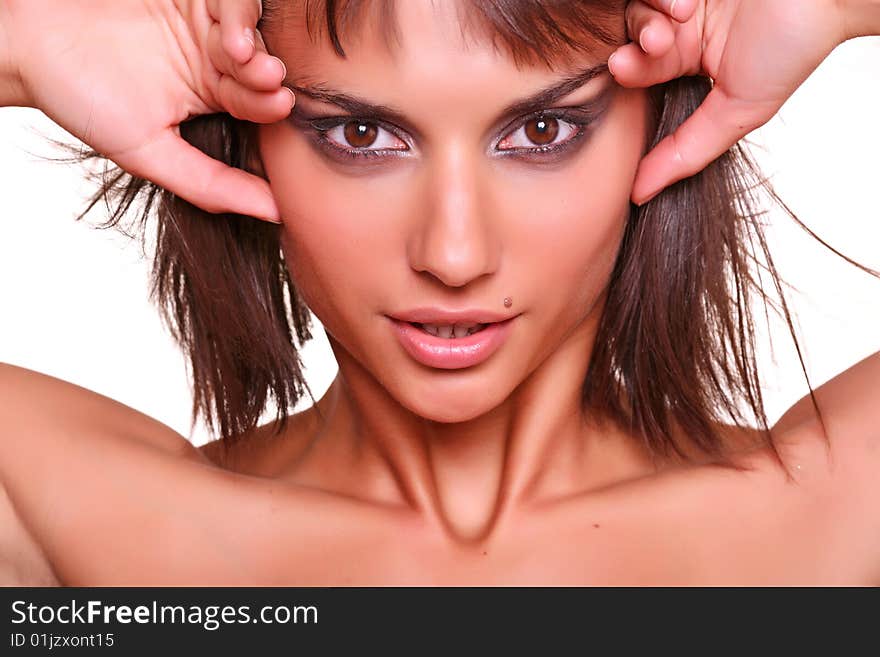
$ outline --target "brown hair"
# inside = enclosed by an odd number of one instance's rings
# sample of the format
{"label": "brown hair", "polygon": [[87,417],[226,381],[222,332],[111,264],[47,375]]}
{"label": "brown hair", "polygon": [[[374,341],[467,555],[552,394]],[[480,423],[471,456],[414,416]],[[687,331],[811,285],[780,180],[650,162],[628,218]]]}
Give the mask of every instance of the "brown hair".
{"label": "brown hair", "polygon": [[[670,187],[642,207],[632,206],[607,292],[607,300],[582,392],[583,409],[641,438],[654,454],[684,456],[690,446],[727,464],[716,422],[726,418],[743,429],[757,423],[762,442],[773,449],[756,368],[752,294],[785,316],[815,408],[819,412],[801,355],[780,279],[765,241],[758,208],[758,191],[765,190],[800,226],[833,252],[869,273],[880,276],[831,248],[797,219],[773,191],[739,143],[699,173]],[[308,312],[291,281],[279,243],[279,226],[230,215],[211,215],[149,182],[112,167],[97,174],[101,186],[78,218],[84,217],[103,198],[111,215],[102,227],[115,226],[144,237],[153,209],[157,218],[151,294],[188,359],[194,391],[193,418],[202,415],[226,446],[255,427],[270,398],[276,403],[280,432],[293,405],[307,391],[297,347],[310,337]],[[484,0],[464,3],[463,22],[479,29],[521,63],[555,65],[586,45],[585,36],[610,46],[622,31],[624,1]],[[254,126],[227,115],[199,116],[179,126],[184,139],[213,157],[251,172],[256,150]],[[302,0],[310,36],[324,31],[338,54],[345,57],[341,37],[368,4],[374,7],[389,38],[394,38],[393,0]],[[700,104],[712,86],[703,76],[677,79],[650,89],[652,146],[674,131]],[[260,30],[270,30],[284,8],[280,0],[265,0]],[[762,286],[761,270],[767,270],[781,303],[778,307]],[[126,228],[121,221],[137,198],[144,200],[141,211]],[[103,158],[93,150],[76,155],[83,161]]]}

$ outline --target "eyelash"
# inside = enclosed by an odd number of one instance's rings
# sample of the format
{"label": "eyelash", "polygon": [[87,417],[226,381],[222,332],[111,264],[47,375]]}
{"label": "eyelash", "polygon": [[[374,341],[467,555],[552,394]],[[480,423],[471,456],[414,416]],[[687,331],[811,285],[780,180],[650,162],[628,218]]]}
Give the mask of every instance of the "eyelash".
{"label": "eyelash", "polygon": [[[591,108],[561,108],[544,110],[519,119],[513,128],[504,133],[503,141],[532,121],[540,119],[555,119],[574,126],[574,133],[566,140],[555,144],[526,148],[520,147],[503,149],[500,153],[504,156],[527,157],[555,155],[569,148],[583,137],[597,117],[597,112]],[[382,122],[355,116],[345,116],[309,120],[305,122],[316,133],[315,140],[323,148],[337,155],[353,160],[389,156],[398,156],[409,149],[344,148],[328,137],[329,130],[352,122],[369,124],[387,131],[405,143],[397,129]]]}

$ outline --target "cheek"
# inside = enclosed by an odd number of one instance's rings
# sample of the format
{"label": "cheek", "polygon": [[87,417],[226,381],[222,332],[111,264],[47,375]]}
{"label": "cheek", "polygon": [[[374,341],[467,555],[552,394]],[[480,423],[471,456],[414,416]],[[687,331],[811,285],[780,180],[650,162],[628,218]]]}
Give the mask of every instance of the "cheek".
{"label": "cheek", "polygon": [[395,249],[390,237],[397,232],[389,229],[394,221],[387,201],[400,185],[387,177],[346,177],[335,171],[320,158],[306,141],[281,124],[261,127],[260,140],[263,163],[284,222],[282,245],[291,274],[309,306],[321,317],[329,306],[341,306],[348,298],[356,299],[363,289],[369,289],[381,272],[377,271],[376,262],[385,262]]}
{"label": "cheek", "polygon": [[571,164],[562,169],[539,176],[524,173],[519,181],[512,180],[507,191],[506,207],[517,219],[508,223],[508,227],[517,227],[506,234],[506,244],[517,252],[517,260],[527,262],[538,278],[569,291],[564,297],[567,303],[578,297],[585,302],[591,302],[606,283],[618,251],[631,206],[629,200],[636,171],[645,146],[646,106],[644,92],[623,90],[619,93],[600,125]]}

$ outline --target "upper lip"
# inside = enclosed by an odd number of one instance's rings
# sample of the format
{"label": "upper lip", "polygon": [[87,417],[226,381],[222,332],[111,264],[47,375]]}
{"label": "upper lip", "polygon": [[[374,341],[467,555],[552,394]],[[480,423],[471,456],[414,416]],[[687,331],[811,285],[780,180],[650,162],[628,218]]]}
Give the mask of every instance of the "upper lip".
{"label": "upper lip", "polygon": [[402,321],[414,323],[448,325],[460,323],[473,323],[484,324],[504,321],[514,316],[493,311],[478,309],[472,309],[454,310],[438,308],[417,308],[389,315],[393,318]]}

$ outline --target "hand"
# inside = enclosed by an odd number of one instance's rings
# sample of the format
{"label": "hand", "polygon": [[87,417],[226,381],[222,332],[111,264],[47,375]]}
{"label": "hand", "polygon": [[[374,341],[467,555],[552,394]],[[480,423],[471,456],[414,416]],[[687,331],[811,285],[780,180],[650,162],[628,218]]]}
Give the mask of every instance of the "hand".
{"label": "hand", "polygon": [[626,11],[628,34],[633,41],[617,49],[608,65],[618,83],[626,87],[647,87],[683,76],[708,75],[715,83],[702,104],[675,132],[665,138],[640,161],[631,198],[634,203],[643,204],[672,183],[699,172],[748,133],[768,122],[797,88],[837,45],[847,39],[846,21],[835,0],[676,0],[631,0]]}
{"label": "hand", "polygon": [[[261,12],[261,0],[92,0],[86,3],[67,0],[4,0],[5,10],[0,13],[10,39],[10,51],[20,74],[28,105],[40,109],[63,128],[129,172],[153,182],[209,212],[232,212],[278,222],[279,212],[266,180],[223,164],[188,144],[180,135],[179,124],[197,115],[227,112],[239,118],[262,123],[278,122],[290,113],[293,95],[280,86],[285,73],[283,63],[267,54],[256,28]],[[254,34],[254,44],[246,36],[246,27]]]}

